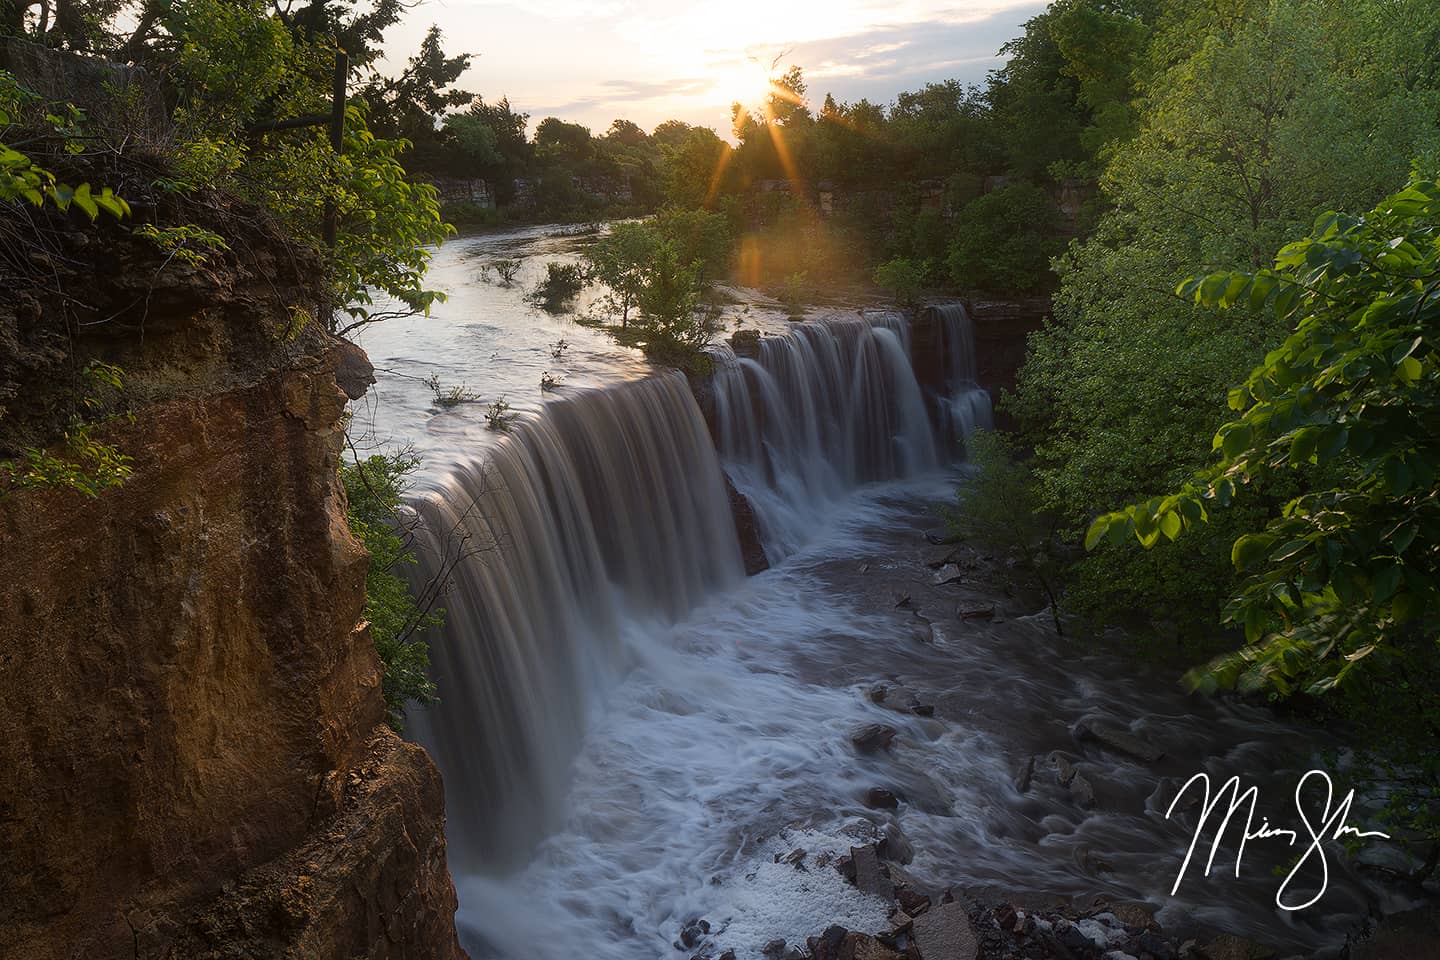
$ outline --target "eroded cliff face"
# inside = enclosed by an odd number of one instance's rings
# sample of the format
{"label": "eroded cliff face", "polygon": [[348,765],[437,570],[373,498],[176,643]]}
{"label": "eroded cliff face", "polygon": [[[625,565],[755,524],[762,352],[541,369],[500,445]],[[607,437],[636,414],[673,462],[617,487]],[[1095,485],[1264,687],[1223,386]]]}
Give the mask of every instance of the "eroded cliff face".
{"label": "eroded cliff face", "polygon": [[37,283],[8,290],[0,314],[0,372],[13,435],[33,442],[74,381],[57,374],[98,358],[122,366],[128,379],[120,416],[95,433],[133,458],[133,475],[93,500],[70,491],[13,489],[0,496],[0,939],[0,957],[35,959],[128,957],[461,957],[453,925],[455,897],[445,863],[443,796],[438,773],[423,750],[400,741],[384,727],[379,666],[361,615],[366,559],[346,526],[344,496],[337,479],[345,400],[335,370],[355,357],[313,322],[316,264],[262,235],[203,266],[159,270],[155,252],[114,226],[101,233],[61,230],[52,262],[86,264],[85,286]]}

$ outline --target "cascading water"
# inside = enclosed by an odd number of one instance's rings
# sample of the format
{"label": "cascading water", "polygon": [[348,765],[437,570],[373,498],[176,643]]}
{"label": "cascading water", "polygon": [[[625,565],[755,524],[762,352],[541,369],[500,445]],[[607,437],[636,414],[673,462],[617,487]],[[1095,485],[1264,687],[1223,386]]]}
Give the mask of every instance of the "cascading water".
{"label": "cascading water", "polygon": [[908,322],[899,315],[887,313],[872,317],[821,320],[795,325],[788,336],[761,339],[757,357],[740,357],[722,347],[715,379],[717,441],[727,474],[754,509],[768,558],[774,563],[799,547],[838,499],[861,483],[910,477],[936,468],[941,461],[937,438],[927,416],[923,394],[911,364]]}
{"label": "cascading water", "polygon": [[978,365],[972,322],[963,304],[957,302],[932,306],[927,309],[933,310],[940,322],[943,352],[948,362],[945,368],[945,390],[940,399],[942,434],[949,442],[964,446],[977,430],[993,428],[992,397],[978,382]]}
{"label": "cascading water", "polygon": [[[935,552],[919,535],[955,491],[938,471],[973,428],[989,421],[989,397],[977,388],[974,344],[963,308],[942,306],[916,326],[919,382],[911,371],[907,327],[895,317],[794,325],[746,359],[722,356],[715,385],[714,447],[683,379],[670,373],[630,382],[639,364],[598,339],[566,355],[568,383],[609,384],[560,397],[534,392],[534,379],[557,364],[556,336],[584,339],[488,289],[444,325],[418,319],[379,326],[366,346],[380,362],[380,429],[414,442],[435,462],[489,434],[473,406],[435,410],[419,376],[430,369],[515,397],[535,411],[476,459],[442,474],[422,500],[420,580],[445,572],[447,626],[427,636],[443,704],[411,713],[409,730],[431,749],[446,779],[449,846],[463,943],[478,960],[660,960],[691,955],[671,947],[687,918],[710,918],[716,947],[755,960],[773,937],[800,943],[832,922],[883,929],[889,907],[813,863],[850,845],[841,827],[852,818],[897,817],[917,848],[909,871],[921,885],[958,884],[1091,896],[1100,892],[1159,905],[1166,928],[1197,921],[1258,938],[1332,944],[1367,906],[1365,888],[1336,874],[1323,911],[1277,919],[1267,865],[1247,863],[1247,877],[1193,878],[1177,898],[1166,896],[1190,835],[1163,811],[1195,769],[1261,779],[1263,795],[1282,801],[1317,738],[1244,705],[1187,700],[1173,685],[1174,670],[1054,637],[1047,618],[1026,617],[1007,587],[934,579]],[[745,579],[723,485],[722,461],[767,526],[773,555],[791,554],[764,575]],[[1096,716],[1160,742],[1167,758],[1153,765],[1076,744],[1071,728]],[[1081,763],[1098,796],[1095,808],[1081,808],[1046,764],[1053,751]],[[871,701],[876,680],[902,682],[935,706],[933,716],[895,712]],[[506,244],[484,236],[445,247],[459,305],[475,249],[514,255]],[[849,731],[869,722],[897,727],[894,749],[870,756],[856,751]],[[863,803],[876,784],[903,795],[899,809],[880,814]],[[1039,758],[1028,791],[1012,780],[1018,762]],[[1005,608],[995,620],[962,616],[960,609]],[[484,550],[450,571],[448,555]],[[918,611],[928,620],[927,642],[917,642]],[[803,870],[782,859],[808,850]],[[869,483],[922,474],[910,483]]]}
{"label": "cascading water", "polygon": [[542,414],[518,424],[482,458],[459,466],[415,506],[421,515],[418,580],[449,574],[444,635],[431,644],[432,674],[444,692],[441,704],[415,714],[412,730],[444,770],[449,805],[451,858],[462,869],[493,868],[522,859],[555,820],[588,708],[625,671],[623,634],[646,621],[673,621],[708,595],[743,578],[743,567],[720,470],[705,424],[681,374],[665,373],[546,404]]}

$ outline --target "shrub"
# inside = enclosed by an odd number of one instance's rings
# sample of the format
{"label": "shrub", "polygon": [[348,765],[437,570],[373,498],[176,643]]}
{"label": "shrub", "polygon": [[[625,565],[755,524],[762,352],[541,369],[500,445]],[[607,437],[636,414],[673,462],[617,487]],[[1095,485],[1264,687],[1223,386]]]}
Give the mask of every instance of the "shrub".
{"label": "shrub", "polygon": [[387,723],[398,732],[402,730],[408,704],[430,705],[438,701],[436,686],[428,676],[428,645],[416,635],[443,622],[443,610],[422,606],[399,571],[417,560],[409,547],[410,521],[399,516],[407,479],[419,465],[419,459],[407,451],[396,454],[378,454],[340,468],[340,476],[347,496],[349,529],[369,552],[364,613],[383,668],[382,689],[385,701]]}

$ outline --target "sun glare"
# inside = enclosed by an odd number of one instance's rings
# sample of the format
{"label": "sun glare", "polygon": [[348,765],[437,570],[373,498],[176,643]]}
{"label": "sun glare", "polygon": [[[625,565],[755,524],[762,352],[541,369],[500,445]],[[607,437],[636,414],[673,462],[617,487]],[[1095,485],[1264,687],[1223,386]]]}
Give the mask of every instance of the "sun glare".
{"label": "sun glare", "polygon": [[768,66],[750,58],[736,63],[727,64],[716,68],[713,88],[715,95],[726,98],[729,102],[738,102],[750,109],[761,104],[770,91],[770,74]]}

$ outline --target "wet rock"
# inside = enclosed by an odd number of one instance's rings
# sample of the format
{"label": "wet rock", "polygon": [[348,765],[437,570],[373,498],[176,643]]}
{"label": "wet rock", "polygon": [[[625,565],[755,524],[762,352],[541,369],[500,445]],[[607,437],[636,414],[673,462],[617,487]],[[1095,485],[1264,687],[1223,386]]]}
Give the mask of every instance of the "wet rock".
{"label": "wet rock", "polygon": [[716,960],[736,960],[736,955],[734,949],[726,949]]}
{"label": "wet rock", "polygon": [[934,712],[934,706],[922,702],[918,694],[902,684],[890,682],[883,682],[872,685],[867,696],[872,702],[893,710],[912,713],[922,716],[931,716]]}
{"label": "wet rock", "polygon": [[871,723],[853,729],[849,735],[852,743],[862,752],[875,752],[884,749],[888,749],[897,732],[895,728],[887,725]]}
{"label": "wet rock", "polygon": [[1107,905],[1107,909],[1121,922],[1130,927],[1146,930],[1158,930],[1158,925],[1154,918],[1155,909],[1147,904],[1134,901],[1118,901]]}
{"label": "wet rock", "polygon": [[831,925],[818,937],[811,937],[808,941],[811,957],[815,960],[839,960],[840,948],[848,931],[843,926]]}
{"label": "wet rock", "polygon": [[932,583],[935,585],[945,585],[958,582],[963,579],[962,572],[958,566],[952,563],[941,566],[932,576]]}
{"label": "wet rock", "polygon": [[925,533],[925,539],[930,543],[937,546],[952,545],[960,542],[961,537],[947,527],[943,527],[930,530]]}
{"label": "wet rock", "polygon": [[1080,774],[1076,773],[1070,782],[1069,787],[1072,800],[1081,807],[1088,809],[1095,805],[1096,798],[1093,786],[1087,778]]}
{"label": "wet rock", "polygon": [[863,800],[864,804],[871,809],[897,809],[899,805],[899,797],[889,789],[881,787],[871,787],[867,791]]}
{"label": "wet rock", "polygon": [[996,619],[997,612],[994,603],[986,606],[959,607],[956,612],[958,618],[963,620],[974,619]]}
{"label": "wet rock", "polygon": [[994,909],[994,918],[1001,929],[1010,930],[1014,928],[1017,922],[1017,913],[1014,907],[1007,903],[1003,903]]}
{"label": "wet rock", "polygon": [[897,893],[897,899],[904,911],[913,917],[922,913],[930,907],[931,901],[929,896],[920,893],[909,887],[899,889]]}
{"label": "wet rock", "polygon": [[736,532],[741,548],[742,558],[747,576],[751,576],[769,569],[769,562],[760,537],[758,525],[752,506],[748,498],[738,490],[726,474],[725,479],[727,496],[734,521]]}
{"label": "wet rock", "polygon": [[855,885],[861,891],[867,894],[878,896],[887,901],[893,899],[895,894],[893,884],[883,873],[876,849],[872,844],[859,847],[852,847],[850,852],[855,871]]}
{"label": "wet rock", "polygon": [[850,932],[841,944],[838,960],[900,960],[900,955],[882,943],[875,937],[859,932]]}
{"label": "wet rock", "polygon": [[1076,772],[1072,763],[1065,756],[1055,751],[1049,756],[1049,761],[1056,772],[1058,782],[1062,785],[1069,785],[1075,776]]}
{"label": "wet rock", "polygon": [[1102,945],[1094,942],[1075,922],[1062,917],[1055,920],[1052,929],[1053,934],[1056,940],[1069,951],[1085,955],[1095,948]]}
{"label": "wet rock", "polygon": [[1017,772],[1014,781],[1017,792],[1024,793],[1028,792],[1033,779],[1036,757],[1032,755],[1022,762]]}
{"label": "wet rock", "polygon": [[696,947],[711,930],[708,921],[701,919],[693,919],[686,922],[682,927],[678,941],[675,945],[677,949],[690,949]]}
{"label": "wet rock", "polygon": [[935,639],[933,624],[927,618],[920,616],[917,612],[908,626],[912,637],[919,642],[926,644],[933,644]]}
{"label": "wet rock", "polygon": [[914,848],[897,823],[892,823],[886,827],[883,835],[877,847],[878,852],[881,858],[903,864],[910,864],[914,858]]}
{"label": "wet rock", "polygon": [[1219,937],[1200,948],[1203,956],[1210,960],[1273,960],[1277,955],[1275,950],[1258,943],[1236,936],[1227,934]]}
{"label": "wet rock", "polygon": [[1131,954],[1118,950],[1107,951],[1103,956],[1101,960],[1139,960]]}
{"label": "wet rock", "polygon": [[737,357],[752,359],[758,359],[760,351],[761,332],[757,329],[742,329],[736,331],[730,338],[729,342],[733,351]]}
{"label": "wet rock", "polygon": [[889,917],[892,930],[898,933],[905,933],[911,930],[913,922],[913,916],[905,910],[895,910]]}
{"label": "wet rock", "polygon": [[978,943],[964,906],[956,901],[933,907],[914,919],[913,932],[915,944],[921,960],[976,960],[978,953]]}
{"label": "wet rock", "polygon": [[1135,945],[1141,952],[1149,954],[1157,960],[1177,960],[1178,952],[1174,944],[1154,931],[1144,930],[1136,939]]}
{"label": "wet rock", "polygon": [[787,943],[785,939],[781,938],[777,938],[768,942],[762,949],[762,954],[766,957],[774,960],[778,960],[785,954]]}
{"label": "wet rock", "polygon": [[1093,741],[1106,748],[1141,762],[1152,763],[1162,758],[1165,754],[1159,748],[1119,726],[1100,719],[1086,718],[1077,723],[1073,732],[1077,739]]}
{"label": "wet rock", "polygon": [[803,949],[796,945],[792,945],[786,949],[782,960],[806,960],[806,954]]}

